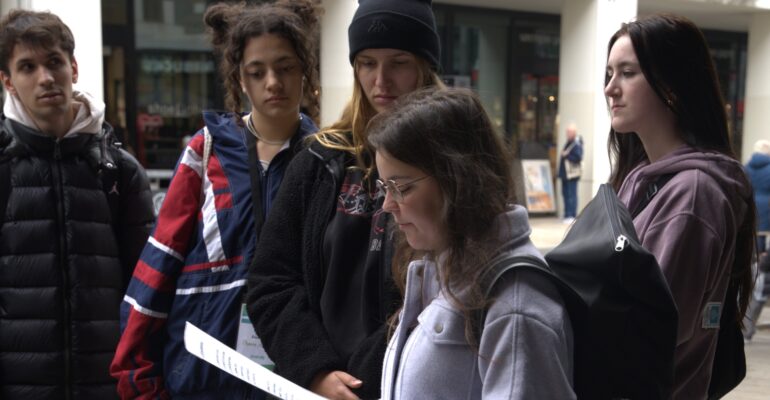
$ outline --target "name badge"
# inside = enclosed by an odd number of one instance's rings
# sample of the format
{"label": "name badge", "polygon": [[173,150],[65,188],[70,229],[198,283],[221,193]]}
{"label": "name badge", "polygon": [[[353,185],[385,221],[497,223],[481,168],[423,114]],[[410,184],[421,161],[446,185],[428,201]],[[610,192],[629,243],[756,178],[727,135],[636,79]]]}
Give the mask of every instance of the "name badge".
{"label": "name badge", "polygon": [[242,304],[240,321],[239,326],[236,345],[236,352],[244,355],[253,361],[271,370],[274,368],[274,363],[270,359],[266,353],[260,339],[258,337],[248,316],[246,304]]}
{"label": "name badge", "polygon": [[710,302],[705,305],[702,317],[702,328],[707,329],[717,329],[720,327],[720,323],[722,306],[722,302]]}

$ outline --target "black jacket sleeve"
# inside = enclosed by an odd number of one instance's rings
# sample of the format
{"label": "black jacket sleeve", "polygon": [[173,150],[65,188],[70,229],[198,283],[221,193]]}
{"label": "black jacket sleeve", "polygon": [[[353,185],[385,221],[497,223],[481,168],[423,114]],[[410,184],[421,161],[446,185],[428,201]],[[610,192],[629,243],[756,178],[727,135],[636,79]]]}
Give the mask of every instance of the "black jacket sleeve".
{"label": "black jacket sleeve", "polygon": [[120,153],[120,180],[119,184],[120,194],[118,208],[118,219],[116,223],[115,230],[120,248],[120,260],[124,275],[124,285],[127,286],[130,278],[155,221],[152,203],[152,196],[147,176],[144,170],[135,158],[121,148]]}
{"label": "black jacket sleeve", "polygon": [[346,365],[334,348],[322,323],[318,299],[323,283],[322,263],[311,249],[321,245],[320,240],[325,226],[317,226],[328,218],[328,211],[321,205],[329,203],[328,196],[334,197],[334,183],[321,161],[306,150],[297,155],[288,168],[272,209],[264,225],[248,275],[247,304],[249,316],[269,356],[275,363],[277,373],[302,386],[309,387],[312,380],[319,372],[329,370],[346,370]]}
{"label": "black jacket sleeve", "polygon": [[355,377],[363,381],[362,387],[353,392],[363,399],[375,399],[380,397],[381,393],[381,377],[386,347],[387,343],[388,326],[385,322],[380,328],[363,340],[348,361],[348,366],[345,371]]}

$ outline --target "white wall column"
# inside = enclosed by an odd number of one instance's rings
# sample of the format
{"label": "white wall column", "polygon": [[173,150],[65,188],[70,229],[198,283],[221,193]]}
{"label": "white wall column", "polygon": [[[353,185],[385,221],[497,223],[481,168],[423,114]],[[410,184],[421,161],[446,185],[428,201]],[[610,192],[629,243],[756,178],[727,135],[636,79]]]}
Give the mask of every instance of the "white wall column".
{"label": "white wall column", "polygon": [[30,0],[31,8],[37,10],[48,10],[60,17],[73,33],[75,40],[75,57],[78,63],[79,73],[78,83],[74,85],[76,89],[88,92],[98,99],[104,101],[103,84],[103,59],[101,5],[101,0],[80,0],[74,1],[48,0]]}
{"label": "white wall column", "polygon": [[742,152],[740,156],[742,161],[746,162],[751,155],[754,143],[760,139],[770,139],[770,84],[770,79],[767,73],[770,69],[770,12],[754,12],[751,17],[749,28],[747,58],[747,66],[745,90],[745,103]]}
{"label": "white wall column", "polygon": [[78,65],[78,82],[75,86],[76,89],[88,92],[98,99],[103,101],[104,97],[103,88],[103,76],[101,4],[101,0],[80,0],[72,1],[50,0],[2,0],[1,5],[3,15],[13,8],[20,8],[41,11],[49,11],[57,15],[72,31],[75,41],[75,55]]}
{"label": "white wall column", "polygon": [[352,68],[349,64],[348,27],[358,6],[357,1],[347,0],[323,0],[322,4],[325,10],[321,23],[320,64],[320,77],[322,90],[321,95],[321,125],[326,126],[338,120],[343,109],[351,95],[354,82]]}
{"label": "white wall column", "polygon": [[29,9],[31,8],[30,4],[32,0],[0,0],[0,13],[5,14],[10,10],[16,8]]}
{"label": "white wall column", "polygon": [[[559,70],[559,135],[557,145],[559,154],[566,141],[565,129],[571,122],[576,124],[578,133],[584,140],[584,151],[583,174],[578,185],[578,210],[582,209],[597,191],[600,184],[607,182],[610,170],[606,147],[610,122],[603,91],[608,41],[621,24],[634,18],[637,13],[637,0],[572,0],[564,2],[561,17],[561,36]],[[558,212],[563,213],[563,206]]]}

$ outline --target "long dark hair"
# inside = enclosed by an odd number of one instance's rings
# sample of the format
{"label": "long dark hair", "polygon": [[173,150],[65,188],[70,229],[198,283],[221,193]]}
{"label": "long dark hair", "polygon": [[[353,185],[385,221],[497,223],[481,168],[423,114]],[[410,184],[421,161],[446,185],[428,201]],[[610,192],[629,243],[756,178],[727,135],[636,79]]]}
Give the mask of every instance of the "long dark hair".
{"label": "long dark hair", "polygon": [[[631,41],[644,77],[660,99],[675,115],[682,141],[694,147],[716,151],[736,159],[730,141],[725,106],[720,90],[715,68],[705,39],[701,31],[689,20],[683,17],[666,14],[655,14],[623,25],[611,38],[608,45],[608,55],[618,38],[627,35]],[[637,134],[621,134],[610,128],[608,147],[613,165],[610,182],[617,191],[624,179],[633,168],[648,158]],[[605,86],[609,81],[609,76],[605,76]]]}
{"label": "long dark hair", "polygon": [[[446,261],[442,264],[441,288],[466,316],[466,335],[471,343],[474,336],[470,324],[472,311],[486,306],[486,300],[481,292],[479,281],[492,251],[498,247],[497,232],[492,230],[494,220],[508,209],[515,199],[514,181],[511,168],[511,157],[500,135],[495,129],[477,96],[469,90],[430,87],[404,96],[393,108],[374,117],[369,126],[368,142],[375,151],[384,151],[397,160],[419,169],[435,179],[442,193],[444,201],[443,219],[447,228],[448,248]],[[408,262],[420,256],[399,234],[393,267],[395,280],[403,291]],[[463,292],[462,300],[455,294]]]}
{"label": "long dark hair", "polygon": [[[720,90],[715,68],[706,40],[699,28],[692,22],[684,17],[667,14],[655,14],[624,24],[611,38],[608,45],[608,53],[619,38],[627,35],[630,39],[643,74],[650,86],[660,99],[675,115],[678,129],[684,142],[693,147],[717,152],[737,159],[731,144],[725,105]],[[737,233],[734,267],[731,273],[731,287],[739,293],[739,319],[745,312],[754,282],[750,266],[754,255],[756,213],[753,198],[749,198],[747,214]],[[641,141],[635,133],[618,133],[611,127],[608,142],[608,150],[613,167],[610,179],[612,185],[617,191],[633,168],[648,159]],[[605,79],[605,86],[609,80],[608,75]]]}
{"label": "long dark hair", "polygon": [[224,80],[227,107],[236,114],[242,111],[241,97],[240,70],[245,47],[250,39],[266,34],[274,34],[289,41],[299,59],[305,80],[304,87],[304,100],[310,117],[317,121],[319,113],[319,92],[320,88],[317,65],[317,43],[320,8],[312,0],[279,0],[275,2],[267,2],[256,5],[244,3],[219,3],[209,6],[204,15],[204,21],[208,28],[212,44],[221,57],[220,72]]}

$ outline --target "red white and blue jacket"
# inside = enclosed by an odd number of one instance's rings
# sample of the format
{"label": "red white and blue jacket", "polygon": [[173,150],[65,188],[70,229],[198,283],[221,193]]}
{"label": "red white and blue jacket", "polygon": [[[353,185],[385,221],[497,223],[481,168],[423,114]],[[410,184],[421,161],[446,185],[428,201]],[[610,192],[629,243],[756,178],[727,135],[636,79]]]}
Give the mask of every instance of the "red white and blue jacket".
{"label": "red white and blue jacket", "polygon": [[258,162],[254,137],[243,127],[236,123],[236,115],[229,113],[204,112],[203,119],[212,137],[212,148],[205,175],[203,169],[204,134],[202,129],[191,139],[178,163],[159,214],[156,226],[141,255],[121,306],[121,337],[110,372],[119,380],[118,391],[122,398],[225,398],[247,398],[258,397],[247,385],[188,353],[184,347],[183,334],[185,322],[189,321],[226,344],[235,347],[248,266],[254,252],[256,236],[277,192],[289,161],[302,146],[303,138],[317,129],[309,117],[303,115],[298,131],[290,141],[290,145],[274,157],[266,172]]}

